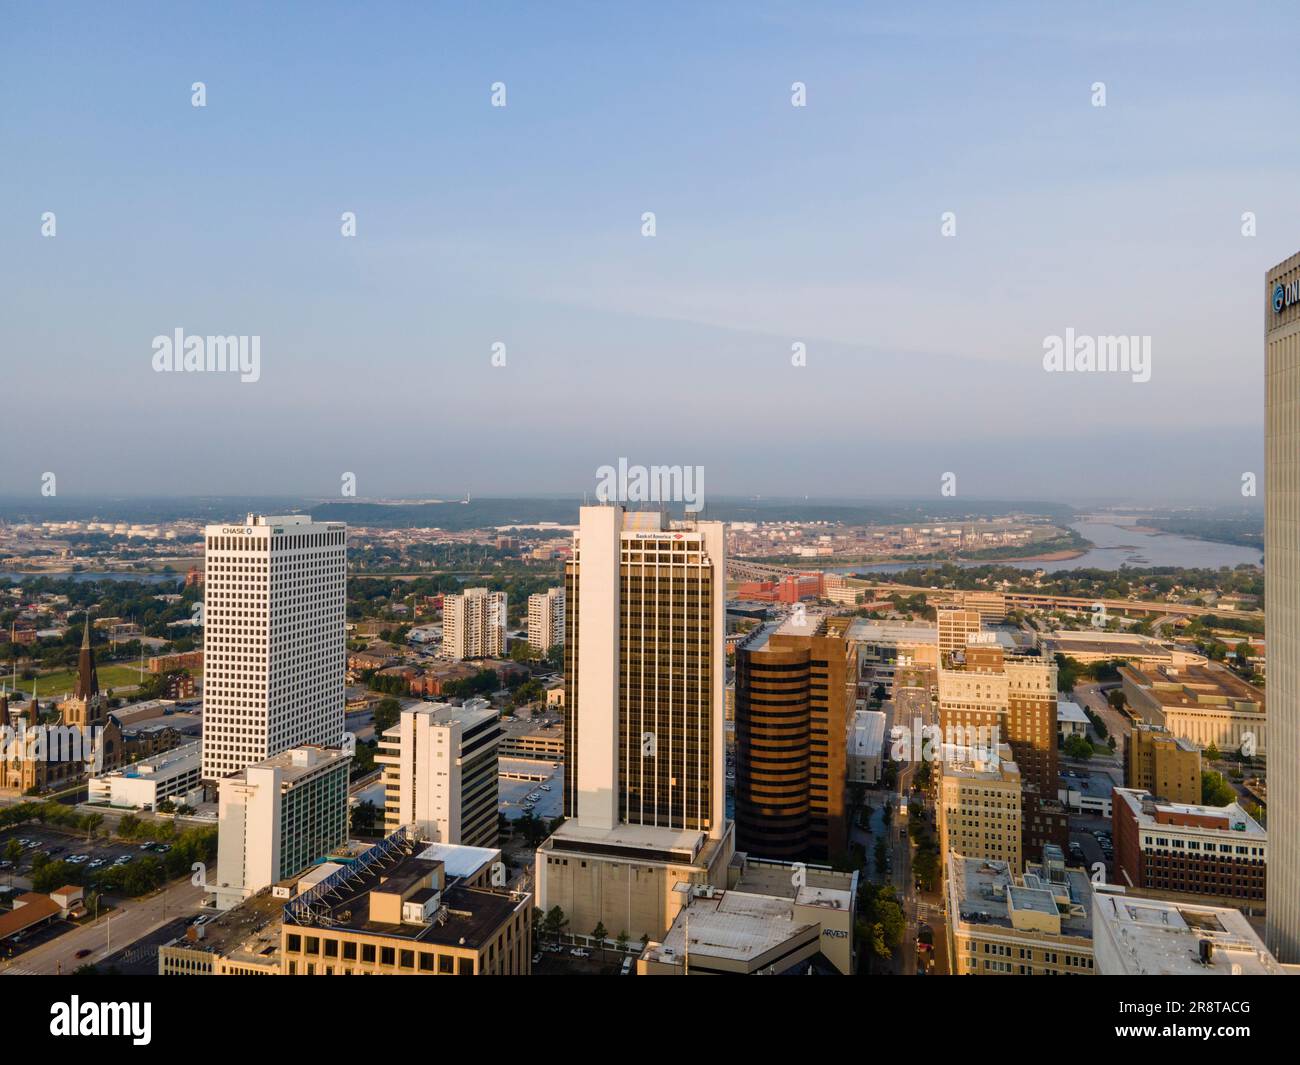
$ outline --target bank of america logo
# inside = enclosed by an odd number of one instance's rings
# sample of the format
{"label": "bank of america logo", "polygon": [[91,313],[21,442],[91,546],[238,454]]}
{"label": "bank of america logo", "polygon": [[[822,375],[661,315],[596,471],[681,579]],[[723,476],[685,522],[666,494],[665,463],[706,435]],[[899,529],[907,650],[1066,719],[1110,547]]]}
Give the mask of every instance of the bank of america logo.
{"label": "bank of america logo", "polygon": [[1273,308],[1276,313],[1281,313],[1285,306],[1286,291],[1283,285],[1280,283],[1276,285],[1273,294]]}

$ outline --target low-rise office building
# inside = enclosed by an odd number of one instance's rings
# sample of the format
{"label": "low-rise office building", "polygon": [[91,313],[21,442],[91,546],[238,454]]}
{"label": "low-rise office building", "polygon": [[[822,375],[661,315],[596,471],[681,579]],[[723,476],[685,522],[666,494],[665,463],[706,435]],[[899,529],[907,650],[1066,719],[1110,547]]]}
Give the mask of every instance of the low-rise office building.
{"label": "low-rise office building", "polygon": [[649,943],[636,964],[640,975],[727,975],[801,972],[823,958],[831,971],[851,976],[855,967],[854,930],[858,873],[834,871],[828,867],[754,859],[739,853],[733,859],[728,889],[681,886],[684,903],[663,941]]}
{"label": "low-rise office building", "polygon": [[1125,700],[1132,711],[1147,724],[1159,726],[1203,749],[1212,744],[1225,754],[1247,748],[1247,754],[1263,756],[1267,753],[1267,735],[1264,692],[1217,663],[1190,666],[1122,667],[1120,672]]}
{"label": "low-rise office building", "polygon": [[846,775],[847,782],[869,785],[877,784],[881,778],[883,752],[884,748],[886,714],[880,711],[858,710],[854,712],[852,729],[850,733]]}
{"label": "low-rise office building", "polygon": [[1182,667],[1205,664],[1205,657],[1177,645],[1137,633],[1120,631],[1112,632],[1100,629],[1076,631],[1059,631],[1039,636],[1039,644],[1045,654],[1052,656],[1061,653],[1085,665],[1104,661],[1126,660],[1142,668]]}
{"label": "low-rise office building", "polygon": [[532,960],[532,894],[468,886],[448,880],[444,861],[423,857],[424,844],[400,830],[285,905],[281,936],[281,973],[288,975],[530,975]]}
{"label": "low-rise office building", "polygon": [[1191,894],[1262,906],[1266,897],[1267,833],[1238,803],[1217,807],[1163,801],[1142,790],[1115,788],[1112,819],[1116,878],[1121,885],[1154,894]]}
{"label": "low-rise office building", "polygon": [[1110,819],[1112,815],[1114,782],[1110,776],[1103,772],[1091,772],[1084,770],[1063,770],[1060,775],[1059,801],[1069,813]]}
{"label": "low-rise office building", "polygon": [[946,873],[948,952],[953,975],[1090,975],[1094,973],[1091,914],[1092,896],[1089,879],[1082,871],[1066,867],[1061,849],[1053,845],[1045,846],[1042,865],[1029,864],[1023,877],[1017,877],[1006,862],[967,858],[955,852],[947,854]]}
{"label": "low-rise office building", "polygon": [[1057,721],[1058,733],[1063,740],[1073,736],[1086,737],[1090,722],[1088,716],[1080,705],[1063,696],[1058,698],[1057,705]]}
{"label": "low-rise office building", "polygon": [[193,742],[143,759],[112,772],[94,777],[89,781],[89,802],[106,803],[113,806],[156,810],[161,802],[169,799],[176,804],[196,805],[202,801],[203,789],[201,778],[201,743]]}
{"label": "low-rise office building", "polygon": [[1285,969],[1270,952],[1238,908],[1168,900],[1131,894],[1118,885],[1095,885],[1092,913],[1096,969],[1099,975],[1147,976],[1232,975],[1288,975]]}
{"label": "low-rise office building", "polygon": [[1189,740],[1175,735],[1160,726],[1138,723],[1124,740],[1125,787],[1146,791],[1172,802],[1197,803],[1201,795],[1201,757],[1199,749]]}

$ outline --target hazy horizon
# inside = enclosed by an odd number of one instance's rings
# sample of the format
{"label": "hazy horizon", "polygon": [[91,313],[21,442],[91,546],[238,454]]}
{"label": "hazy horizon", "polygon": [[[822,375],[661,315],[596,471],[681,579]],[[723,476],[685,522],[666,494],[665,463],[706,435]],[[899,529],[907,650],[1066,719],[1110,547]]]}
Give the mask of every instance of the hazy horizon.
{"label": "hazy horizon", "polygon": [[[1044,17],[1030,4],[872,12],[842,4],[439,9],[395,5],[356,18],[351,6],[191,8],[144,3],[121,10],[75,2],[55,8],[9,7],[0,41],[1,281],[10,297],[0,328],[11,417],[0,495],[42,505],[42,475],[56,474],[58,498],[339,497],[343,474],[355,474],[356,498],[582,496],[609,462],[703,466],[705,497],[939,501],[942,475],[956,474],[956,499],[1252,507],[1262,500],[1264,271],[1300,248],[1291,202],[1300,146],[1276,128],[1300,33],[1296,14],[1262,5],[1219,10],[1106,4]],[[153,339],[174,332],[260,337],[260,377],[154,371]],[[1151,376],[1044,372],[1045,338],[1068,334],[1150,337]],[[1257,474],[1259,498],[1241,498],[1245,472]],[[341,235],[342,213],[355,212],[356,236]],[[806,86],[806,107],[791,106],[794,83]],[[655,212],[655,236],[642,236],[643,212]]]}

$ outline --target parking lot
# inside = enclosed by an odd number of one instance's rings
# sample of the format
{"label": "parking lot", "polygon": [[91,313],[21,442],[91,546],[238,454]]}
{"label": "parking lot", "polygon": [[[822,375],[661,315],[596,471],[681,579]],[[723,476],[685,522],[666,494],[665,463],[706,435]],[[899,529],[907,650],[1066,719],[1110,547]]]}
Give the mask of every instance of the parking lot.
{"label": "parking lot", "polygon": [[1076,824],[1076,819],[1071,818],[1070,830],[1071,853],[1067,854],[1068,864],[1082,865],[1091,876],[1095,865],[1100,862],[1104,865],[1108,882],[1113,879],[1114,870],[1113,859],[1113,851],[1106,849],[1094,833],[1103,833],[1103,838],[1110,842],[1110,829],[1108,823],[1099,819],[1079,819],[1081,823]]}
{"label": "parking lot", "polygon": [[527,760],[501,759],[500,766],[502,770],[513,765],[523,768],[531,774],[546,774],[545,780],[520,780],[501,775],[498,780],[499,794],[499,811],[511,820],[515,820],[531,809],[536,817],[550,821],[562,814],[563,769],[551,763]]}
{"label": "parking lot", "polygon": [[[34,857],[43,853],[52,861],[67,861],[86,871],[97,871],[110,868],[115,864],[128,864],[149,851],[144,850],[142,844],[117,842],[100,838],[88,842],[84,835],[65,832],[51,826],[27,824],[0,831],[0,876],[6,884],[10,875],[30,880]],[[10,839],[18,841],[23,851],[12,867],[8,855]]]}
{"label": "parking lot", "polygon": [[543,945],[535,946],[535,950],[532,971],[534,975],[618,975],[623,973],[624,959],[632,958],[629,975],[635,975],[636,962],[634,954],[620,954],[617,950],[610,949],[603,952],[590,948],[577,948],[588,954],[588,957],[575,957],[571,952],[572,944],[565,943],[558,945],[547,942]]}

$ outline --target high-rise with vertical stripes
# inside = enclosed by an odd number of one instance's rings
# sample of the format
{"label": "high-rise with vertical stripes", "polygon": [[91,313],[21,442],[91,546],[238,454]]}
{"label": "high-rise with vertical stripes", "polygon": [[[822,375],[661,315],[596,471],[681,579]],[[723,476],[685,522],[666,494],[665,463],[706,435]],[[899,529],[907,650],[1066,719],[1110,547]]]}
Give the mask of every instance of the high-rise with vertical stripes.
{"label": "high-rise with vertical stripes", "polygon": [[1300,257],[1297,253],[1267,272],[1264,304],[1266,347],[1265,378],[1265,600],[1268,692],[1268,831],[1270,854],[1267,882],[1266,942],[1280,962],[1300,964]]}
{"label": "high-rise with vertical stripes", "polygon": [[546,909],[559,904],[575,927],[593,927],[598,922],[636,937],[663,935],[683,901],[677,883],[722,885],[734,844],[724,800],[725,534],[721,522],[670,522],[659,512],[629,512],[619,505],[582,507],[572,558],[565,574],[565,822],[537,852],[538,903]]}

